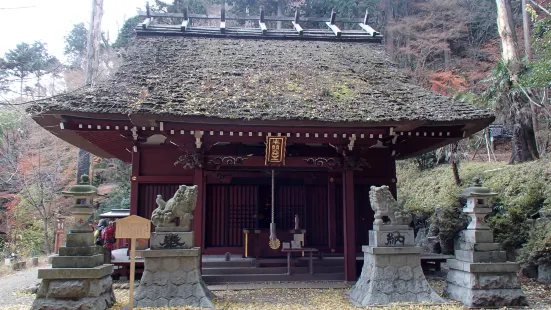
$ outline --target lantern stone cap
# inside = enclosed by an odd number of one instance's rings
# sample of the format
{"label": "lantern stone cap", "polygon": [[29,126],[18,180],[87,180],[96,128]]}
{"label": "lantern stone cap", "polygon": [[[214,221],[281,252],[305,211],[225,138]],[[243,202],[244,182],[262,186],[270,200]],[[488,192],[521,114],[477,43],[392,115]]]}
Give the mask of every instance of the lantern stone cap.
{"label": "lantern stone cap", "polygon": [[481,197],[494,196],[498,194],[493,192],[492,192],[490,188],[484,187],[483,188],[482,183],[479,177],[474,177],[472,186],[467,188],[457,196],[462,197]]}
{"label": "lantern stone cap", "polygon": [[81,177],[81,181],[79,184],[71,186],[67,191],[62,191],[63,196],[79,196],[83,195],[84,196],[97,195],[97,189],[94,185],[90,185],[90,181],[88,175],[82,175]]}

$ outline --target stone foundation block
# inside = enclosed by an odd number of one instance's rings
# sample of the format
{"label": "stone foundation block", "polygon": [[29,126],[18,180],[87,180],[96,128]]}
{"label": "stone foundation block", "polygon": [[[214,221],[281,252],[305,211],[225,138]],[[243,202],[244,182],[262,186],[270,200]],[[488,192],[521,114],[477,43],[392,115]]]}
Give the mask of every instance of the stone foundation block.
{"label": "stone foundation block", "polygon": [[60,247],[58,252],[59,256],[91,256],[100,254],[103,255],[103,247],[95,246],[93,247]]}
{"label": "stone foundation block", "polygon": [[66,247],[93,247],[94,245],[94,241],[93,232],[88,232],[90,233],[68,233],[66,236]]}
{"label": "stone foundation block", "polygon": [[362,307],[374,305],[386,305],[391,303],[404,302],[425,302],[440,303],[444,301],[434,292],[425,278],[421,267],[419,249],[412,247],[401,248],[409,250],[415,249],[417,253],[406,253],[409,251],[402,251],[406,254],[373,254],[369,252],[377,252],[377,248],[369,246],[364,248],[364,264],[360,278],[350,292],[349,296],[351,301],[354,305]]}
{"label": "stone foundation block", "polygon": [[481,243],[461,242],[457,237],[454,241],[454,250],[471,251],[481,252],[490,251],[500,251],[502,246],[498,243]]}
{"label": "stone foundation block", "polygon": [[376,247],[393,247],[414,246],[414,231],[410,229],[408,230],[402,230],[386,231],[382,230],[378,231],[372,230],[369,231],[369,246]]}
{"label": "stone foundation block", "polygon": [[481,243],[493,243],[493,231],[491,230],[462,230],[458,235],[456,240],[460,243],[474,243],[472,244]]}
{"label": "stone foundation block", "polygon": [[519,264],[511,262],[493,263],[473,263],[469,262],[461,261],[457,259],[448,259],[447,263],[450,269],[454,269],[468,272],[481,273],[516,273],[520,268]]}
{"label": "stone foundation block", "polygon": [[94,310],[104,310],[111,306],[115,303],[115,297],[112,288],[112,278],[108,275],[98,279],[51,280],[43,279],[37,292],[37,297],[32,306],[31,310],[47,310],[54,309],[77,310],[87,309]]}
{"label": "stone foundation block", "polygon": [[96,267],[103,265],[104,259],[103,254],[99,254],[92,256],[56,256],[52,258],[52,268],[91,268]]}
{"label": "stone foundation block", "polygon": [[147,250],[142,252],[145,259],[145,267],[140,284],[136,291],[133,304],[137,307],[170,307],[189,306],[209,308],[213,308],[212,299],[214,296],[203,282],[199,267],[201,257],[199,248],[183,250]]}
{"label": "stone foundation block", "polygon": [[453,269],[448,272],[446,281],[449,283],[471,289],[520,289],[521,286],[515,273],[472,273]]}
{"label": "stone foundation block", "polygon": [[456,259],[463,261],[477,263],[494,263],[505,262],[507,261],[506,252],[504,251],[494,251],[478,252],[459,250],[455,250],[455,255]]}
{"label": "stone foundation block", "polygon": [[109,265],[105,264],[97,267],[91,268],[56,268],[38,269],[38,278],[41,279],[99,279],[112,274],[113,270],[113,265]]}
{"label": "stone foundation block", "polygon": [[[176,232],[172,231],[168,232],[160,232],[158,231],[151,234],[150,244],[151,250],[170,249],[188,249],[193,248],[194,240],[194,232]],[[180,245],[173,247],[169,247],[171,238],[175,238]]]}
{"label": "stone foundation block", "polygon": [[465,305],[471,307],[491,307],[493,308],[511,306],[527,306],[528,304],[526,299],[521,289],[499,289],[479,290],[471,289],[461,286],[460,286],[447,282],[445,292],[448,297],[461,302]]}

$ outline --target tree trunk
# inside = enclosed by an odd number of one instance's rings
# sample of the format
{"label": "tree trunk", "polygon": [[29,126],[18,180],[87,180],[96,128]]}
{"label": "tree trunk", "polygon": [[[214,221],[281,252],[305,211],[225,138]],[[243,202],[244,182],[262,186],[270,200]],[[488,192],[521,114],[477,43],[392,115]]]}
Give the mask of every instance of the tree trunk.
{"label": "tree trunk", "polygon": [[[98,69],[99,51],[99,44],[101,36],[101,23],[103,12],[103,0],[92,0],[92,13],[88,35],[87,48],[87,62],[85,84],[88,85],[93,85],[94,81],[94,75],[97,74]],[[84,174],[89,175],[90,159],[90,155],[86,150],[79,149],[77,163],[77,183],[79,183],[82,175]]]}
{"label": "tree trunk", "polygon": [[455,185],[460,186],[462,182],[461,181],[459,174],[458,166],[457,153],[458,146],[459,142],[456,142],[450,145],[450,162],[452,169]]}
{"label": "tree trunk", "polygon": [[[532,58],[532,54],[531,45],[532,44],[530,19],[527,9],[526,11],[527,1],[529,0],[522,0],[522,8],[523,26],[524,44],[525,56],[528,62],[530,62]],[[538,112],[535,105],[530,104],[531,108],[533,130],[537,133],[539,125],[538,124]],[[537,142],[536,146],[537,147]]]}
{"label": "tree trunk", "polygon": [[48,223],[48,218],[43,218],[44,239],[44,249],[46,253],[46,255],[49,255],[51,253],[50,246],[49,238]]}
{"label": "tree trunk", "polygon": [[84,150],[80,149],[78,150],[77,167],[77,183],[80,183],[81,177],[83,174],[89,175],[90,171],[90,161],[91,163],[90,157],[91,157],[90,153]]}
{"label": "tree trunk", "polygon": [[522,5],[523,27],[524,41],[525,55],[529,61],[530,60],[532,59],[531,43],[532,45],[531,38],[531,34],[530,21],[529,17],[528,12],[526,9],[527,4],[527,0],[522,0]]}
{"label": "tree trunk", "polygon": [[388,53],[391,57],[394,56],[394,44],[393,31],[389,29],[391,24],[394,22],[393,17],[392,5],[391,0],[385,0],[385,21],[384,25],[385,29],[385,44],[387,53]]}
{"label": "tree trunk", "polygon": [[523,68],[519,55],[516,35],[511,10],[511,0],[496,0],[497,10],[497,22],[502,44],[502,59],[508,67],[510,79],[509,83],[504,83],[505,87],[501,90],[501,100],[508,101],[507,106],[511,107],[514,112],[512,117],[513,127],[513,133],[512,146],[513,150],[510,163],[519,162],[523,162],[539,158],[532,118],[531,104],[519,96],[512,95],[510,91],[518,82],[518,77]]}

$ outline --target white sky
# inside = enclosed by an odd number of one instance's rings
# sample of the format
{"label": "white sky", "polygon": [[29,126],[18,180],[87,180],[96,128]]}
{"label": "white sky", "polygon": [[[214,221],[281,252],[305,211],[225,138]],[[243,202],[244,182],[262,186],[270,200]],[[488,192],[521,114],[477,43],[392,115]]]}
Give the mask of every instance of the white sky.
{"label": "white sky", "polygon": [[[72,28],[72,24],[84,22],[87,28],[90,20],[92,0],[0,0],[0,58],[4,55],[7,50],[15,48],[16,44],[23,42],[31,43],[37,40],[45,42],[50,53],[62,60],[66,59],[63,54],[64,46],[64,38]],[[117,34],[125,19],[134,16],[138,7],[144,9],[146,0],[104,0],[104,13],[102,21],[102,32],[109,32],[110,41],[114,42]],[[18,9],[5,9],[7,8],[20,8]]]}

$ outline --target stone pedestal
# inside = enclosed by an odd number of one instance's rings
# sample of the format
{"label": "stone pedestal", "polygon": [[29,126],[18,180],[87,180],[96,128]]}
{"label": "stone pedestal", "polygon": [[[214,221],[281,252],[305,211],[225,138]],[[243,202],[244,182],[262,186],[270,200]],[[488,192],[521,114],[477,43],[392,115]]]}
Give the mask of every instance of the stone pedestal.
{"label": "stone pedestal", "polygon": [[156,232],[151,234],[150,245],[151,250],[166,249],[189,249],[193,248],[194,240],[194,232],[171,231],[163,230],[161,226],[160,228],[156,228]]}
{"label": "stone pedestal", "polygon": [[485,307],[526,306],[527,302],[517,277],[517,272],[520,268],[519,264],[511,262],[506,262],[506,251],[501,251],[499,243],[493,243],[493,232],[489,230],[463,230],[455,241],[455,259],[448,260],[449,271],[447,275],[445,293],[451,298],[461,302],[468,307]]}
{"label": "stone pedestal", "polygon": [[137,307],[168,307],[189,306],[209,308],[213,308],[212,298],[214,297],[202,279],[200,271],[200,261],[201,257],[200,248],[186,249],[145,250],[142,253],[145,260],[145,267],[140,284],[136,291],[133,304]]}
{"label": "stone pedestal", "polygon": [[468,307],[493,307],[526,306],[527,302],[517,277],[517,272],[520,268],[519,264],[507,261],[506,252],[500,250],[500,245],[494,242],[493,232],[485,222],[484,217],[492,211],[488,204],[488,198],[496,195],[490,189],[483,187],[479,179],[475,177],[472,187],[466,188],[460,196],[467,198],[467,203],[462,211],[472,218],[466,230],[461,231],[455,241],[455,259],[448,260],[449,271],[447,275],[445,293],[451,298],[461,302]]}
{"label": "stone pedestal", "polygon": [[362,307],[376,305],[385,305],[400,302],[430,302],[439,303],[443,301],[432,289],[424,276],[420,259],[421,248],[414,246],[413,229],[408,229],[407,225],[374,225],[374,230],[370,231],[370,246],[363,246],[364,258],[364,264],[360,278],[349,294],[351,300],[354,305]]}
{"label": "stone pedestal", "polygon": [[113,270],[113,265],[104,265],[102,248],[93,246],[93,232],[84,233],[69,233],[67,237],[67,247],[59,248],[59,254],[51,257],[52,268],[38,269],[38,278],[42,280],[31,309],[53,309],[80,310],[84,309],[103,310],[108,308],[115,303],[115,297],[113,292],[111,274]]}

